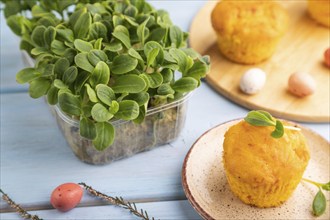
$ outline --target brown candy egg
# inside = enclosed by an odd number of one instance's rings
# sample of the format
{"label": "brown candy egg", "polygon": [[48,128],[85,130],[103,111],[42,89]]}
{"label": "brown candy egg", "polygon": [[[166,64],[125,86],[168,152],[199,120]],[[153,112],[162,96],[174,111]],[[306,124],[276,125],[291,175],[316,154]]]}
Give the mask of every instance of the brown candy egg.
{"label": "brown candy egg", "polygon": [[306,73],[302,73],[299,72],[295,73],[294,73],[289,77],[288,84],[289,91],[293,94],[299,97],[304,97],[310,95],[314,93],[316,89],[316,83],[313,77],[310,75]]}

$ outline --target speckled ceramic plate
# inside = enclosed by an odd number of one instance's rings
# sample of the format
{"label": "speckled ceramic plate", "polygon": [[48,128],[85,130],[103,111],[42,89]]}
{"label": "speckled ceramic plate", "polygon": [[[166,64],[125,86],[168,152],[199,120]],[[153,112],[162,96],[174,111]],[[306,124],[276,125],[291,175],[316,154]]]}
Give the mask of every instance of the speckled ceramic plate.
{"label": "speckled ceramic plate", "polygon": [[[217,126],[203,134],[193,145],[187,155],[184,161],[182,173],[182,183],[184,191],[188,199],[196,211],[205,219],[312,219],[316,219],[311,213],[311,206],[314,196],[318,189],[314,186],[304,182],[300,183],[292,196],[281,207],[263,209],[244,204],[236,197],[232,193],[227,182],[222,162],[222,146],[224,138],[224,134],[230,126],[238,122],[240,120],[235,120]],[[308,129],[298,125],[308,140],[311,153],[311,159],[305,172],[304,177],[322,182],[328,182],[330,178],[330,143],[319,135]],[[325,213],[317,219],[329,219],[329,206]],[[329,205],[329,191],[325,193]]]}

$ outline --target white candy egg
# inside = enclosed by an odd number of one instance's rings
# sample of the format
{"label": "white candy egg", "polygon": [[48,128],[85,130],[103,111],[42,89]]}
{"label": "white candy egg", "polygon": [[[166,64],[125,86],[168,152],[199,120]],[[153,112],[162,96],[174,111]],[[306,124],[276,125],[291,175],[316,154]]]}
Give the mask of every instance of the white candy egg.
{"label": "white candy egg", "polygon": [[244,73],[240,80],[240,88],[244,93],[249,94],[255,94],[259,92],[263,87],[265,83],[266,79],[266,75],[264,71],[258,68],[253,68]]}
{"label": "white candy egg", "polygon": [[307,96],[313,94],[316,89],[316,83],[313,77],[310,75],[306,73],[301,73],[297,72],[290,75],[288,82],[289,91],[293,94],[299,97],[302,97]]}

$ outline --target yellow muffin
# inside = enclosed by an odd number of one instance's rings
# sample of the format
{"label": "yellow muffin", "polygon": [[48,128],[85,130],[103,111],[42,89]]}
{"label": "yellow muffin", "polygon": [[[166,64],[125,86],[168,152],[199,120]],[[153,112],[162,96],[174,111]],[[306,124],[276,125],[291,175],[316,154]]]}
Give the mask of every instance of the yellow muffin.
{"label": "yellow muffin", "polygon": [[286,10],[274,1],[251,1],[221,0],[215,7],[212,12],[211,17],[212,25],[217,35],[218,46],[223,55],[232,61],[244,64],[256,64],[270,57],[274,52],[279,41],[287,29],[288,17]]}
{"label": "yellow muffin", "polygon": [[327,27],[330,27],[330,0],[309,0],[308,3],[308,11],[310,15],[314,20],[323,25]]}
{"label": "yellow muffin", "polygon": [[290,130],[286,129],[284,135],[280,138],[273,138],[270,134],[274,128],[272,127],[261,127],[253,126],[244,121],[242,121],[231,127],[226,133],[223,146],[224,148],[223,159],[226,176],[230,187],[234,194],[238,196],[244,203],[254,205],[258,207],[272,207],[280,205],[290,197],[300,181],[310,158],[309,150],[304,136],[300,131]]}

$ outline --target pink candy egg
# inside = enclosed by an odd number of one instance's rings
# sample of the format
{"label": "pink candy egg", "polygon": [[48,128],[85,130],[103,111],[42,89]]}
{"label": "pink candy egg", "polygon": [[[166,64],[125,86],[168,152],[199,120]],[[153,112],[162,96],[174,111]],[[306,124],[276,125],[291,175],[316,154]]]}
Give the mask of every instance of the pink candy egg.
{"label": "pink candy egg", "polygon": [[60,185],[54,189],[51,195],[51,202],[52,206],[60,211],[65,212],[70,210],[74,208],[79,203],[81,199],[83,194],[83,190],[81,186],[77,184],[73,183],[66,183],[61,185]]}
{"label": "pink candy egg", "polygon": [[299,97],[304,97],[310,95],[314,93],[316,89],[316,83],[313,77],[310,75],[306,73],[302,73],[296,72],[298,73],[294,73],[289,77],[288,84],[289,91],[293,94]]}

